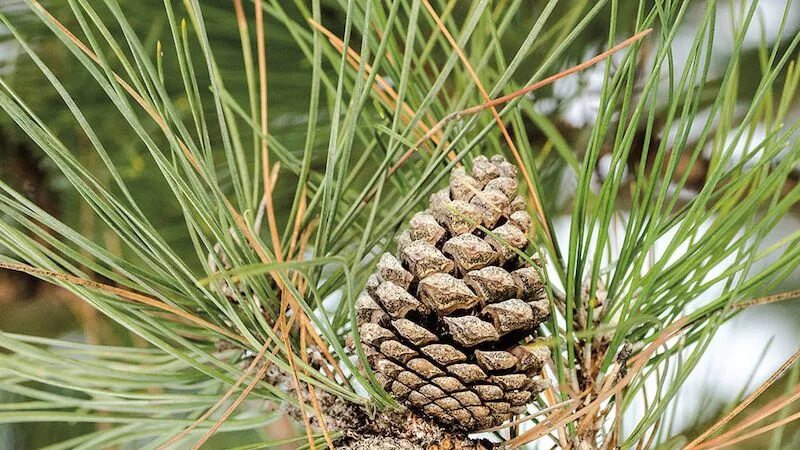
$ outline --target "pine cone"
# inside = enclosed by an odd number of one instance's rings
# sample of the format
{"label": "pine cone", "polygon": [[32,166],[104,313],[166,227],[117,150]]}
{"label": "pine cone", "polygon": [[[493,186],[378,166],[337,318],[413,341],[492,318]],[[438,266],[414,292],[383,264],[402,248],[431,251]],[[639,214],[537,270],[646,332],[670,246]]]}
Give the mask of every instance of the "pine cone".
{"label": "pine cone", "polygon": [[[360,333],[371,366],[387,391],[413,409],[445,425],[472,431],[497,426],[519,412],[545,387],[544,380],[534,378],[551,354],[545,345],[521,345],[549,315],[549,303],[537,268],[529,266],[516,252],[525,250],[532,222],[517,191],[516,168],[499,155],[489,159],[480,155],[474,161],[471,176],[461,167],[452,171],[449,187],[431,196],[429,209],[417,214],[411,219],[409,228],[398,237],[398,257],[387,253],[381,256],[376,273],[369,277],[365,293],[358,298],[356,306]],[[479,227],[491,230],[486,234]]]}

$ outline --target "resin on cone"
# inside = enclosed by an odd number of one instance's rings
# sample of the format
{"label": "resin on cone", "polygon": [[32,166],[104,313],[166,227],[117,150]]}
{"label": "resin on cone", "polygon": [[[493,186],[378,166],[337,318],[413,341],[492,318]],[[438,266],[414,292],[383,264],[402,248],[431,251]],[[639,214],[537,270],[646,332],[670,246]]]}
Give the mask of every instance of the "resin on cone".
{"label": "resin on cone", "polygon": [[474,159],[471,173],[460,167],[452,170],[449,187],[432,195],[428,209],[418,213],[410,220],[409,228],[398,237],[398,254],[383,254],[356,305],[360,336],[372,368],[388,392],[414,410],[430,417],[444,425],[474,431],[500,425],[514,414],[524,413],[527,404],[547,386],[538,375],[550,355],[549,347],[532,342],[536,328],[549,317],[549,303],[539,274],[540,267],[532,267],[519,255],[526,250],[532,222],[522,197],[518,195],[517,168],[501,156],[487,157],[479,156]]}

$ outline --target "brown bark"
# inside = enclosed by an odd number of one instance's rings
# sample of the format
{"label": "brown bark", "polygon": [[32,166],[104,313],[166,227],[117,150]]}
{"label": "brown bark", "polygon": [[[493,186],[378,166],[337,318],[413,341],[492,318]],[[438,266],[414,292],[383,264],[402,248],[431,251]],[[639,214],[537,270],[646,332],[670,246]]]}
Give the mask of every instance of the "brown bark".
{"label": "brown bark", "polygon": [[488,450],[494,447],[488,441],[471,439],[464,433],[446,429],[429,420],[423,418],[406,409],[398,411],[381,411],[369,413],[359,406],[323,393],[320,397],[321,407],[325,415],[326,424],[329,429],[341,432],[343,436],[335,442],[336,448],[346,450],[378,450],[382,449],[423,450]]}
{"label": "brown bark", "polygon": [[[330,434],[337,433],[341,436],[334,441],[335,448],[343,450],[390,450],[490,450],[495,448],[492,443],[485,440],[470,439],[466,433],[441,426],[432,421],[419,416],[406,408],[395,410],[388,409],[383,411],[370,410],[329,393],[316,389],[315,395],[324,418],[325,428]],[[269,383],[287,390],[294,390],[290,375],[271,367],[264,379]],[[311,397],[305,385],[302,394],[311,426],[317,433],[323,429],[318,416],[311,407]],[[299,423],[303,421],[299,407],[293,404],[284,404],[283,408],[288,416],[293,418]]]}

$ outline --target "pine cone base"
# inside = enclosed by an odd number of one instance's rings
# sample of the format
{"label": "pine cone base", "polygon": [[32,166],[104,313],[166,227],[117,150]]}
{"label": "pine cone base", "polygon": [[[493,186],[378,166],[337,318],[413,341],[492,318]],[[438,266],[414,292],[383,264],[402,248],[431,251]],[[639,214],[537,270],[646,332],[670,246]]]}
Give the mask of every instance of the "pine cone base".
{"label": "pine cone base", "polygon": [[431,196],[429,208],[411,218],[409,229],[398,237],[398,255],[384,254],[356,304],[359,332],[371,367],[386,390],[409,407],[447,426],[472,431],[493,427],[524,411],[531,399],[545,388],[544,381],[535,376],[550,356],[548,347],[531,341],[536,328],[549,317],[549,304],[539,272],[541,267],[532,267],[522,255],[529,245],[528,235],[532,222],[517,191],[516,168],[499,155],[490,159],[480,156],[474,159],[471,175],[459,167],[452,172],[449,187]]}

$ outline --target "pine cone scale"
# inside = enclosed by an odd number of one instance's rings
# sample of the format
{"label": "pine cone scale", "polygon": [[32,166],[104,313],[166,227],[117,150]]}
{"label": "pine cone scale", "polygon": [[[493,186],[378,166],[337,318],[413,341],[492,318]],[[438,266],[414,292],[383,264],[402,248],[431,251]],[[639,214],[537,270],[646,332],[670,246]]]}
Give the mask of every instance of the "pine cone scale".
{"label": "pine cone scale", "polygon": [[520,411],[546,385],[533,377],[549,357],[549,349],[540,345],[528,349],[519,340],[530,339],[535,330],[549,315],[549,304],[537,268],[531,267],[520,255],[529,244],[526,233],[530,230],[532,222],[517,191],[516,168],[500,156],[475,158],[471,174],[461,167],[452,171],[449,188],[432,194],[429,210],[414,214],[407,230],[398,237],[398,256],[382,254],[375,273],[367,281],[366,292],[356,300],[356,313],[361,339],[367,350],[368,361],[388,392],[415,410],[445,424],[471,431],[498,425]]}

